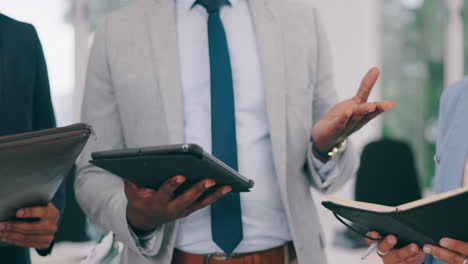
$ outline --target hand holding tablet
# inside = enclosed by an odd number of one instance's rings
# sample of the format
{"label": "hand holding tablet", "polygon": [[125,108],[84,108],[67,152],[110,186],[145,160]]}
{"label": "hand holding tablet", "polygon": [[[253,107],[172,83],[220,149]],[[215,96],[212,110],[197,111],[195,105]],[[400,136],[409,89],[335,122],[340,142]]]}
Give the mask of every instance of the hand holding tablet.
{"label": "hand holding tablet", "polygon": [[203,150],[200,146],[193,144],[183,144],[179,145],[173,145],[133,149],[116,150],[93,153],[91,163],[125,179],[125,191],[128,199],[127,218],[131,226],[137,231],[147,232],[162,224],[188,215],[193,212],[211,204],[221,197],[229,192],[248,192],[255,183],[251,180],[247,179],[225,164]]}
{"label": "hand holding tablet", "polygon": [[134,231],[147,232],[153,230],[160,225],[187,216],[193,212],[209,205],[231,191],[231,187],[227,186],[213,187],[217,184],[211,179],[205,179],[195,184],[179,195],[175,195],[177,190],[186,180],[186,177],[178,175],[168,180],[157,190],[140,188],[135,185],[125,180],[125,192],[128,200],[127,211],[127,218]]}

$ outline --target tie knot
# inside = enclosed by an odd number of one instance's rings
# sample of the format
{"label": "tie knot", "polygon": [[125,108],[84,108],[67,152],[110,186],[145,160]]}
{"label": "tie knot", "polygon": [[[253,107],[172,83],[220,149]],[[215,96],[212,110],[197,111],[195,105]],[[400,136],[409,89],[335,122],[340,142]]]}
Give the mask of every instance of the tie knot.
{"label": "tie knot", "polygon": [[206,9],[208,13],[211,13],[218,12],[222,6],[230,4],[228,0],[197,0],[197,2],[196,3],[201,5],[202,6]]}

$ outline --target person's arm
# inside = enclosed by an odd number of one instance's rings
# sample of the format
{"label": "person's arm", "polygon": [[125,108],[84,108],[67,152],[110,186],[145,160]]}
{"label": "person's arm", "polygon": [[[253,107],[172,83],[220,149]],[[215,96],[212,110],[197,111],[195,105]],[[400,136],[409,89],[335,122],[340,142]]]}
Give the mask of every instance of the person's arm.
{"label": "person's arm", "polygon": [[[331,192],[342,186],[354,173],[358,164],[357,156],[353,151],[350,141],[346,150],[331,161],[318,153],[327,153],[365,125],[380,114],[391,109],[394,105],[393,101],[367,102],[368,97],[379,75],[378,69],[374,68],[369,71],[363,79],[356,96],[337,104],[337,96],[333,86],[332,61],[329,44],[318,14],[314,10],[314,32],[317,37],[317,59],[314,63],[315,72],[310,74],[315,77],[315,82],[311,84],[314,90],[313,113],[314,126],[311,132],[312,143],[309,147],[308,166],[312,179],[313,185],[318,189],[325,192]],[[314,158],[319,160],[325,164],[319,168],[318,163]]]}

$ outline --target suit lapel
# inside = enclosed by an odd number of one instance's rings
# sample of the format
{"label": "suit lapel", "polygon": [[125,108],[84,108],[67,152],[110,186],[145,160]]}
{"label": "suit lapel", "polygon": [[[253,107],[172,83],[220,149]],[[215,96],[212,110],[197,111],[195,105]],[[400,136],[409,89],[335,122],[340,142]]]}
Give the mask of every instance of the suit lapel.
{"label": "suit lapel", "polygon": [[168,132],[168,139],[170,144],[180,143],[184,140],[183,119],[182,93],[180,75],[178,46],[177,39],[175,1],[167,0],[148,0],[148,6],[145,11],[145,19],[149,33],[152,49],[153,60],[155,65],[154,70],[156,75],[157,85],[161,93],[165,113]]}
{"label": "suit lapel", "polygon": [[276,171],[280,179],[286,176],[286,110],[285,77],[284,45],[282,36],[279,28],[278,21],[271,7],[271,0],[250,0],[249,2],[254,22],[258,48],[259,52],[263,78],[263,84],[266,97],[268,117],[272,142],[273,152]]}

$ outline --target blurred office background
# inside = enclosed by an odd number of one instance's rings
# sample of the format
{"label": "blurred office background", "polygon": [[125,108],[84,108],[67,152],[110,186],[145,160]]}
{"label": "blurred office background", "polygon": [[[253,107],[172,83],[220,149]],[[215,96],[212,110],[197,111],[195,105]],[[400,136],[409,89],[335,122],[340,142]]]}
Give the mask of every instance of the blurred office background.
{"label": "blurred office background", "polygon": [[[461,0],[302,0],[314,2],[322,16],[334,55],[335,83],[341,100],[354,95],[364,74],[371,66],[380,66],[382,74],[371,99],[393,99],[398,103],[396,108],[358,133],[354,138],[359,151],[369,142],[381,138],[396,138],[407,142],[413,150],[420,182],[426,194],[430,193],[434,169],[433,157],[437,132],[437,121],[439,97],[443,89],[448,84],[461,78],[465,75],[464,63],[467,59],[468,49],[464,25],[468,23],[468,19],[463,20],[463,12],[468,6]],[[19,20],[31,23],[36,27],[42,42],[49,70],[54,107],[59,125],[65,125],[78,121],[88,53],[96,26],[105,14],[135,0],[0,0],[0,12]],[[330,263],[363,263],[359,258],[362,252],[335,246],[336,231],[343,228],[328,212],[320,208],[322,217]],[[34,258],[34,263],[51,263],[62,256],[73,255],[78,259],[92,247],[92,243],[76,243],[60,243],[53,256],[46,258]],[[354,181],[336,195],[353,199]],[[376,263],[376,256],[372,256],[365,263]],[[66,262],[61,259],[57,263],[77,263],[70,260]],[[322,196],[317,194],[317,208]]]}

